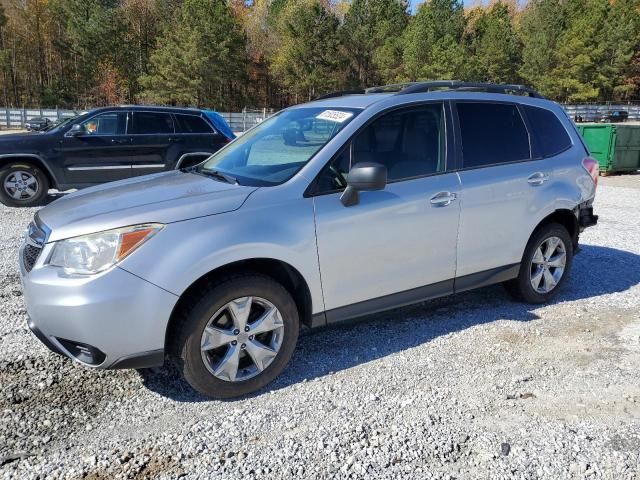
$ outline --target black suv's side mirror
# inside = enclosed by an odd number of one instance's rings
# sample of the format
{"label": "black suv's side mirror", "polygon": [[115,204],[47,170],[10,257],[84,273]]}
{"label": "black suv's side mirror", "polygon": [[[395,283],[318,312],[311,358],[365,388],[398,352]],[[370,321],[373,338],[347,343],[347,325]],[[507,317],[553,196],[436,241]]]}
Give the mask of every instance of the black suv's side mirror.
{"label": "black suv's side mirror", "polygon": [[79,124],[74,124],[70,129],[67,134],[69,136],[73,137],[77,137],[82,136],[86,134],[86,131],[83,125]]}
{"label": "black suv's side mirror", "polygon": [[347,186],[340,199],[344,206],[348,207],[359,203],[359,191],[370,191],[383,190],[387,182],[387,170],[385,166],[377,163],[367,162],[362,162],[353,166],[349,172],[347,178]]}

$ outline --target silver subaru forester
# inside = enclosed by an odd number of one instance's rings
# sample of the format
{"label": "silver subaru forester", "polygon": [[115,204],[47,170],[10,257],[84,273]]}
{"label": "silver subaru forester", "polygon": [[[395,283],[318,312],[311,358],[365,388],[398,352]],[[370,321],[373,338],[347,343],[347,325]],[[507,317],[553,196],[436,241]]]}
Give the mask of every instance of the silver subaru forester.
{"label": "silver subaru forester", "polygon": [[514,296],[532,304],[550,301],[568,276],[581,230],[598,222],[592,207],[599,170],[563,108],[523,86],[442,82],[404,84],[331,95],[313,102],[288,108],[258,125],[197,166],[96,186],[65,196],[36,213],[20,252],[20,265],[30,329],[49,349],[96,368],[139,368],[159,366],[171,358],[192,387],[210,397],[227,399],[262,388],[284,370],[295,348],[300,326],[317,327],[490,284],[503,283]]}

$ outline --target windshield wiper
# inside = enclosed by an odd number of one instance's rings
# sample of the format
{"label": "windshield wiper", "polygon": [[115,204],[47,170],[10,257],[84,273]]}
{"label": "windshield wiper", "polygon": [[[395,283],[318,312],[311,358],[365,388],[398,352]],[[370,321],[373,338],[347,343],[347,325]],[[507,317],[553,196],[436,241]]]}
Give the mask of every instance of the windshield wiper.
{"label": "windshield wiper", "polygon": [[226,182],[226,183],[239,185],[238,180],[234,177],[228,174],[215,170],[210,170],[198,169],[198,173],[216,178]]}

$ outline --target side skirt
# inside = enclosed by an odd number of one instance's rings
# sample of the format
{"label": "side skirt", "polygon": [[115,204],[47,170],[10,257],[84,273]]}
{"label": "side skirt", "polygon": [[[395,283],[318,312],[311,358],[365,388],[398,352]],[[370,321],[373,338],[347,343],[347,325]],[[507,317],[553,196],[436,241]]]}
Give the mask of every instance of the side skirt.
{"label": "side skirt", "polygon": [[312,320],[311,328],[322,326],[329,325],[348,320],[429,300],[510,280],[518,276],[520,264],[518,263],[472,274],[385,296],[314,314]]}

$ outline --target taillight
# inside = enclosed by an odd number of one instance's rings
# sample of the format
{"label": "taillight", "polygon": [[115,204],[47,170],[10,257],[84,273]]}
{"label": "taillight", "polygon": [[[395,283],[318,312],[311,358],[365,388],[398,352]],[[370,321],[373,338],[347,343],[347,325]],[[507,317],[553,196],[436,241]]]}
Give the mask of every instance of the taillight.
{"label": "taillight", "polygon": [[598,183],[599,171],[599,164],[597,160],[591,157],[587,157],[582,160],[582,164],[585,169],[589,174],[593,180],[596,187]]}

